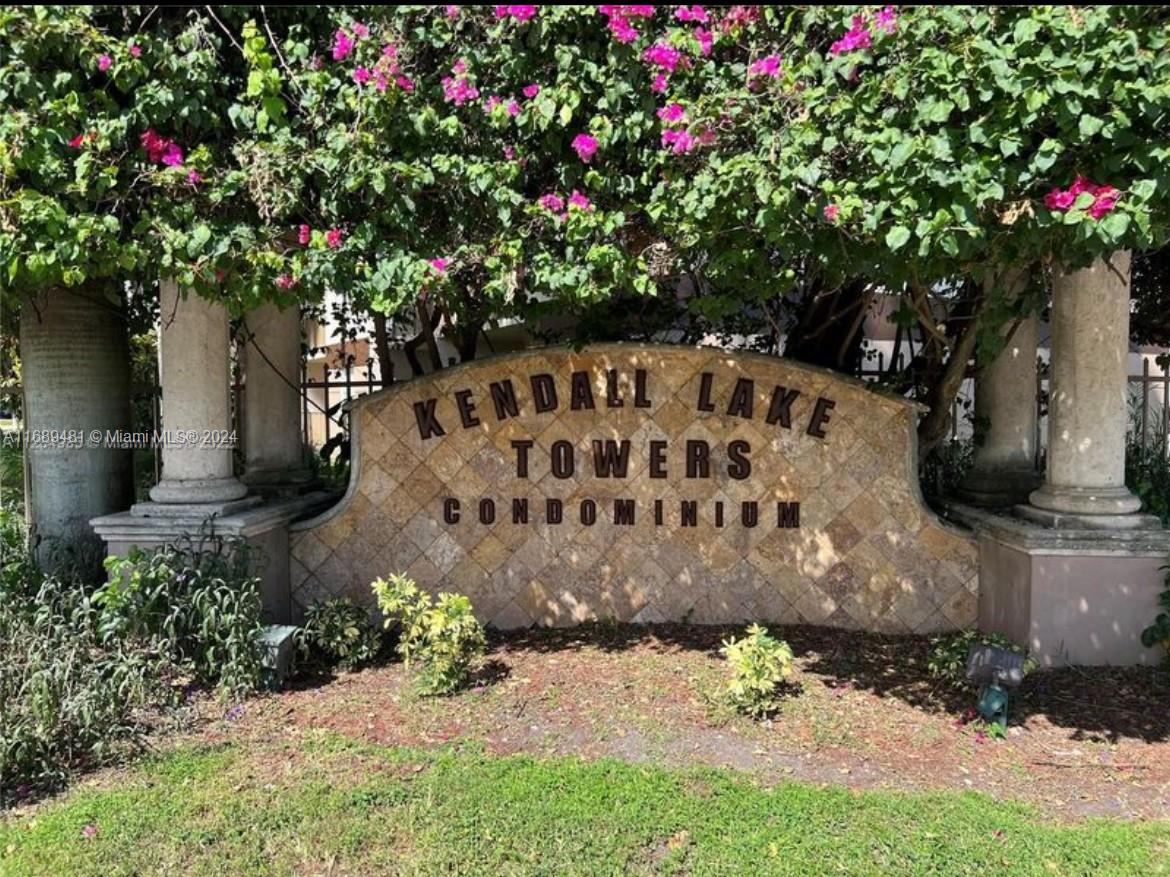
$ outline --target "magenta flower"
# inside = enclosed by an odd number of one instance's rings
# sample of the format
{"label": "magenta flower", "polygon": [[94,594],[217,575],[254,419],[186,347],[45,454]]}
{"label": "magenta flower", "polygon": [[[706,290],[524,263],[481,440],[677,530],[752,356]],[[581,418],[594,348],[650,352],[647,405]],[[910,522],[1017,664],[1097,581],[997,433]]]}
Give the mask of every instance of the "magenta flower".
{"label": "magenta flower", "polygon": [[142,50],[140,46],[136,44],[134,44],[129,47],[129,54],[134,58],[138,58],[141,56]]}
{"label": "magenta flower", "polygon": [[696,148],[698,142],[694,136],[684,129],[665,129],[661,135],[661,143],[663,147],[668,147],[675,154],[685,154]]}
{"label": "magenta flower", "polygon": [[99,830],[97,826],[93,824],[87,824],[82,828],[81,833],[82,837],[88,840],[92,840],[98,836]]}
{"label": "magenta flower", "polygon": [[335,61],[342,61],[350,55],[355,47],[355,43],[344,29],[338,29],[335,34],[335,38],[332,52],[332,56]]}
{"label": "magenta flower", "polygon": [[682,61],[682,55],[678,50],[668,44],[659,42],[647,48],[643,54],[643,62],[672,74]]}
{"label": "magenta flower", "polygon": [[581,133],[576,136],[571,143],[571,147],[576,151],[581,161],[587,164],[591,162],[598,149],[598,141],[593,137],[585,133]]}
{"label": "magenta flower", "polygon": [[87,134],[83,133],[77,135],[68,141],[68,145],[73,148],[79,148],[89,139]]}
{"label": "magenta flower", "polygon": [[518,102],[514,99],[509,99],[506,105],[506,110],[509,116],[515,117],[521,112],[521,108]]}
{"label": "magenta flower", "polygon": [[546,210],[556,213],[564,209],[564,200],[559,196],[553,193],[549,193],[542,196],[537,202],[540,207]]}
{"label": "magenta flower", "polygon": [[193,186],[201,183],[203,179],[200,173],[195,169],[189,169],[187,176],[188,182]]}
{"label": "magenta flower", "polygon": [[279,288],[286,291],[293,288],[296,284],[296,282],[292,276],[286,273],[285,273],[278,276],[275,280],[275,285]]}
{"label": "magenta flower", "polygon": [[608,27],[615,40],[624,44],[632,43],[638,38],[639,33],[632,23],[633,19],[653,17],[656,7],[649,5],[602,5],[597,7],[599,13],[608,19]]}
{"label": "magenta flower", "polygon": [[502,99],[497,95],[492,95],[485,101],[484,108],[485,113],[489,113],[502,103]]}
{"label": "magenta flower", "polygon": [[748,71],[749,79],[762,77],[775,78],[779,77],[781,70],[781,55],[769,55],[754,62],[749,66]]}
{"label": "magenta flower", "polygon": [[509,17],[521,23],[525,23],[535,16],[537,12],[537,6],[519,5],[513,6],[495,6],[495,15],[497,19]]}
{"label": "magenta flower", "polygon": [[1044,196],[1044,203],[1047,208],[1051,210],[1062,212],[1066,211],[1072,207],[1077,197],[1069,190],[1064,190],[1055,188]]}
{"label": "magenta flower", "polygon": [[99,57],[97,64],[98,69],[103,72],[107,71],[112,66],[113,60],[108,54],[104,54]]}
{"label": "magenta flower", "polygon": [[1094,220],[1098,220],[1113,210],[1120,196],[1120,192],[1112,186],[1104,185],[1097,189],[1094,202],[1087,211],[1088,215]]}
{"label": "magenta flower", "polygon": [[440,257],[429,260],[428,264],[438,275],[443,276],[447,273],[448,259]]}
{"label": "magenta flower", "polygon": [[161,163],[169,167],[177,167],[182,165],[184,160],[184,154],[181,148],[176,144],[171,141],[166,147],[161,157]]}
{"label": "magenta flower", "polygon": [[298,231],[298,241],[300,245],[307,246],[311,240],[311,227],[307,224],[300,224]]}
{"label": "magenta flower", "polygon": [[343,233],[339,228],[331,228],[326,234],[326,242],[328,246],[333,249],[336,249],[340,247],[342,243]]}
{"label": "magenta flower", "polygon": [[446,16],[448,20],[454,20],[458,19],[460,15],[461,7],[457,5],[448,5],[444,7]]}
{"label": "magenta flower", "polygon": [[679,7],[675,14],[676,19],[686,22],[688,21],[702,23],[707,23],[709,19],[706,11],[703,6],[688,6]]}
{"label": "magenta flower", "polygon": [[896,28],[896,9],[892,6],[887,6],[876,13],[874,21],[877,28],[888,34],[893,33]]}
{"label": "magenta flower", "polygon": [[539,93],[541,88],[540,85],[534,83],[524,87],[521,92],[525,98],[535,98]]}
{"label": "magenta flower", "polygon": [[467,69],[467,63],[465,58],[458,58],[452,68],[452,73],[459,75],[466,73]]}
{"label": "magenta flower", "polygon": [[359,38],[366,38],[369,34],[369,27],[362,23],[353,23],[353,29],[354,35]]}
{"label": "magenta flower", "polygon": [[823,211],[823,215],[826,220],[835,224],[839,216],[840,209],[838,205],[834,204],[829,204],[824,207]]}
{"label": "magenta flower", "polygon": [[395,80],[396,85],[405,92],[413,92],[415,89],[415,82],[406,76],[398,76]]}
{"label": "magenta flower", "polygon": [[506,160],[510,161],[514,159],[516,154],[513,146],[509,145],[503,145],[503,154]]}
{"label": "magenta flower", "polygon": [[658,74],[653,80],[650,87],[652,92],[659,93],[663,93],[667,90],[668,84],[667,78],[665,74]]}
{"label": "magenta flower", "polygon": [[371,71],[365,67],[357,67],[352,74],[354,81],[360,86],[366,84],[371,78]]}
{"label": "magenta flower", "polygon": [[870,48],[872,44],[871,34],[861,15],[853,17],[851,29],[840,39],[834,42],[830,49],[830,54],[834,56],[851,52]]}
{"label": "magenta flower", "polygon": [[480,95],[477,89],[467,78],[460,76],[458,78],[444,77],[441,81],[444,91],[444,97],[447,102],[453,103],[458,107],[469,101],[474,100]]}
{"label": "magenta flower", "polygon": [[582,211],[589,212],[593,211],[594,207],[588,197],[576,190],[573,190],[568,200],[568,204],[570,208],[575,208]]}
{"label": "magenta flower", "polygon": [[693,31],[693,35],[700,45],[700,51],[703,56],[710,56],[712,52],[714,39],[713,34],[709,31],[702,27],[698,27]]}
{"label": "magenta flower", "polygon": [[658,110],[657,114],[660,119],[667,123],[673,123],[685,121],[686,115],[685,110],[681,104],[674,102]]}
{"label": "magenta flower", "polygon": [[1115,187],[1108,185],[1098,185],[1079,174],[1068,189],[1055,188],[1044,196],[1044,205],[1055,212],[1065,212],[1074,206],[1079,195],[1087,193],[1095,198],[1086,210],[1086,214],[1095,221],[1102,218],[1114,209],[1121,194]]}

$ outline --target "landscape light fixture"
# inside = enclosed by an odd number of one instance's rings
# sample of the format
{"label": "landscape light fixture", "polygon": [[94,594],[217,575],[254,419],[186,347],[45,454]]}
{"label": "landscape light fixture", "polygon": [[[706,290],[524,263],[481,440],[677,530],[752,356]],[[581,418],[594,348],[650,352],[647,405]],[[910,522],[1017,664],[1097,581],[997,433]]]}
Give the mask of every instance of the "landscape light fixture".
{"label": "landscape light fixture", "polygon": [[972,643],[968,652],[966,673],[968,680],[981,686],[976,709],[985,720],[1006,730],[1010,697],[1009,692],[1020,685],[1025,675],[1024,664],[1027,656],[1010,650],[988,644]]}

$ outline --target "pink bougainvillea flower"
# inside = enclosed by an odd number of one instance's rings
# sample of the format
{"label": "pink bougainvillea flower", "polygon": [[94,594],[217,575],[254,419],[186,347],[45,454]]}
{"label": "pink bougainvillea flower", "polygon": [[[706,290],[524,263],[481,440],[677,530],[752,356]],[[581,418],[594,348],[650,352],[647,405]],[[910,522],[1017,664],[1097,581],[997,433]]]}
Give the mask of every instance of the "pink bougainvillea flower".
{"label": "pink bougainvillea flower", "polygon": [[509,145],[503,145],[503,151],[504,157],[509,161],[513,160],[516,154],[513,146]]}
{"label": "pink bougainvillea flower", "polygon": [[668,85],[668,81],[665,74],[658,74],[654,79],[650,87],[652,92],[659,93],[664,93],[667,89]]}
{"label": "pink bougainvillea flower", "polygon": [[711,146],[716,142],[717,136],[714,130],[709,127],[705,126],[701,129],[697,139],[700,146]]}
{"label": "pink bougainvillea flower", "polygon": [[696,138],[689,132],[684,129],[665,129],[661,135],[661,143],[663,147],[668,147],[674,154],[684,154],[693,150],[698,144]]}
{"label": "pink bougainvillea flower", "polygon": [[509,99],[506,105],[506,110],[509,116],[515,117],[521,112],[521,108],[518,102],[514,99]]}
{"label": "pink bougainvillea flower", "polygon": [[334,61],[342,61],[350,55],[355,47],[355,42],[344,29],[338,29],[335,34],[332,56]]}
{"label": "pink bougainvillea flower", "polygon": [[447,273],[448,261],[446,258],[439,257],[429,260],[428,264],[438,275],[443,276]]}
{"label": "pink bougainvillea flower", "polygon": [[526,86],[522,89],[523,96],[530,99],[536,97],[539,93],[541,88],[540,85],[534,83]]}
{"label": "pink bougainvillea flower", "polygon": [[1068,189],[1055,188],[1045,195],[1044,203],[1047,208],[1056,212],[1066,212],[1074,206],[1079,196],[1083,194],[1092,195],[1094,200],[1086,209],[1086,214],[1095,221],[1102,218],[1114,209],[1121,194],[1119,190],[1109,185],[1098,185],[1082,175],[1078,175]]}
{"label": "pink bougainvillea flower", "polygon": [[458,19],[460,15],[461,7],[457,5],[446,5],[444,8],[446,17],[450,20],[454,20]]}
{"label": "pink bougainvillea flower", "polygon": [[838,205],[834,204],[829,204],[824,207],[823,211],[823,215],[826,220],[830,222],[836,222],[839,216],[840,209]]}
{"label": "pink bougainvillea flower", "polygon": [[585,133],[581,133],[576,136],[571,143],[571,147],[576,151],[581,161],[585,163],[590,163],[598,149],[598,141],[593,137]]}
{"label": "pink bougainvillea flower", "polygon": [[73,148],[79,148],[87,141],[88,137],[86,134],[82,133],[77,135],[68,141],[68,145]]}
{"label": "pink bougainvillea flower", "polygon": [[582,211],[589,212],[593,211],[594,207],[589,198],[577,190],[573,190],[568,200],[568,204],[569,208],[575,208]]}
{"label": "pink bougainvillea flower", "polygon": [[674,17],[680,21],[688,22],[707,23],[709,19],[707,12],[703,6],[696,5],[691,7],[684,6],[678,7]]}
{"label": "pink bougainvillea flower", "polygon": [[93,824],[87,824],[82,828],[81,833],[82,837],[88,840],[92,840],[98,836],[99,830],[97,826]]}
{"label": "pink bougainvillea flower", "polygon": [[643,61],[651,66],[661,69],[669,73],[673,73],[682,61],[682,54],[678,50],[666,43],[658,42],[647,48],[643,54]]}
{"label": "pink bougainvillea flower", "polygon": [[632,43],[639,37],[639,33],[632,23],[633,19],[644,18],[650,18],[654,15],[656,7],[649,5],[602,5],[597,7],[599,13],[608,19],[608,27],[615,40],[624,44]]}
{"label": "pink bougainvillea flower", "polygon": [[163,152],[160,159],[161,163],[169,167],[177,167],[182,165],[184,160],[184,155],[183,151],[177,144],[170,142],[166,147]]}
{"label": "pink bougainvillea flower", "polygon": [[459,75],[466,73],[467,69],[467,59],[459,58],[452,67],[452,73]]}
{"label": "pink bougainvillea flower", "polygon": [[188,170],[187,179],[191,185],[197,185],[201,183],[203,179],[198,170],[192,168]]}
{"label": "pink bougainvillea flower", "polygon": [[491,95],[484,101],[484,109],[485,113],[490,113],[503,102],[501,97],[497,95]]}
{"label": "pink bougainvillea flower", "polygon": [[657,110],[657,114],[660,119],[667,123],[672,123],[685,121],[686,115],[684,107],[680,104],[675,102]]}
{"label": "pink bougainvillea flower", "polygon": [[756,6],[737,5],[730,8],[721,21],[721,27],[726,32],[733,32],[756,23],[760,16],[760,8]]}
{"label": "pink bougainvillea flower", "polygon": [[840,39],[834,42],[830,48],[830,54],[835,56],[869,48],[873,45],[871,34],[862,16],[853,16],[851,29]]}
{"label": "pink bougainvillea flower", "polygon": [[753,62],[748,69],[748,74],[749,78],[759,78],[763,77],[774,78],[780,77],[781,69],[781,55],[768,55]]}
{"label": "pink bougainvillea flower", "polygon": [[515,5],[511,6],[495,6],[495,15],[497,19],[508,17],[521,23],[527,22],[537,14],[537,7],[530,5]]}
{"label": "pink bougainvillea flower", "polygon": [[887,6],[877,12],[874,19],[875,25],[878,29],[888,34],[892,33],[896,30],[897,22],[897,14],[894,6]]}
{"label": "pink bougainvillea flower", "polygon": [[413,92],[415,89],[415,82],[406,76],[398,76],[395,80],[396,85],[405,92]]}
{"label": "pink bougainvillea flower", "polygon": [[343,233],[340,228],[331,228],[326,234],[326,242],[329,248],[336,249],[340,247],[342,243]]}
{"label": "pink bougainvillea flower", "polygon": [[103,72],[107,71],[113,65],[113,59],[108,54],[104,54],[99,57],[97,64],[98,69]]}
{"label": "pink bougainvillea flower", "polygon": [[714,38],[712,33],[703,27],[698,27],[693,31],[693,35],[699,44],[701,54],[706,57],[712,54]]}
{"label": "pink bougainvillea flower", "polygon": [[564,210],[564,200],[559,196],[553,193],[549,193],[542,196],[537,202],[540,207],[546,210],[556,213]]}
{"label": "pink bougainvillea flower", "polygon": [[360,86],[366,84],[370,80],[372,75],[370,69],[360,66],[353,71],[352,76],[355,82]]}
{"label": "pink bougainvillea flower", "polygon": [[366,38],[369,34],[369,30],[368,26],[359,22],[353,24],[352,28],[354,35],[358,38]]}
{"label": "pink bougainvillea flower", "polygon": [[309,244],[311,240],[311,227],[307,224],[300,224],[298,231],[298,241],[300,245],[305,246]]}
{"label": "pink bougainvillea flower", "polygon": [[[455,77],[444,77],[441,81],[444,91],[445,100],[459,106],[469,101],[477,99],[479,95],[478,89],[464,76],[459,75]],[[466,69],[466,63],[461,60],[453,67],[453,73],[462,74]]]}
{"label": "pink bougainvillea flower", "polygon": [[136,44],[134,44],[129,47],[129,54],[134,58],[138,58],[141,56],[142,50],[140,46]]}
{"label": "pink bougainvillea flower", "polygon": [[286,273],[278,276],[275,280],[275,285],[282,290],[288,290],[292,288],[296,285],[296,282],[292,276]]}
{"label": "pink bougainvillea flower", "polygon": [[393,59],[397,57],[398,51],[397,45],[393,43],[387,43],[382,50],[382,56],[388,58]]}

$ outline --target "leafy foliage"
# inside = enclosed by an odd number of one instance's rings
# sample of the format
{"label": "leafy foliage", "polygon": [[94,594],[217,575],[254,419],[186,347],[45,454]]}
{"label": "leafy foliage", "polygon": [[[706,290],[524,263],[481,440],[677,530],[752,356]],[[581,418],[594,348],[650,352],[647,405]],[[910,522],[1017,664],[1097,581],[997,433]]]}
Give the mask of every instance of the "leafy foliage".
{"label": "leafy foliage", "polygon": [[103,643],[120,643],[171,662],[179,671],[191,673],[201,682],[217,685],[224,696],[240,696],[257,688],[261,679],[263,654],[257,636],[262,628],[259,580],[252,572],[250,554],[244,542],[208,540],[147,551],[133,547],[126,557],[109,557],[105,563],[111,579],[94,593],[93,602],[99,613],[98,627]]}
{"label": "leafy foliage", "polygon": [[1148,648],[1160,645],[1166,650],[1168,659],[1170,656],[1170,566],[1162,568],[1168,572],[1165,581],[1166,586],[1159,598],[1159,605],[1164,611],[1160,612],[1155,619],[1153,624],[1143,630],[1141,637],[1142,644]]}
{"label": "leafy foliage", "polygon": [[302,653],[308,655],[321,655],[330,663],[352,670],[374,661],[382,650],[382,638],[370,619],[368,611],[344,597],[315,602],[307,609],[305,620],[298,632],[298,643]]}
{"label": "leafy foliage", "polygon": [[1144,511],[1159,517],[1165,526],[1170,526],[1170,460],[1162,450],[1160,436],[1154,434],[1145,445],[1135,435],[1131,435],[1126,448],[1126,484],[1142,501]]}
{"label": "leafy foliage", "polygon": [[731,677],[725,692],[729,704],[738,710],[757,717],[765,715],[776,708],[778,687],[792,675],[794,655],[787,643],[774,637],[762,626],[755,624],[747,629],[744,637],[738,640],[733,636],[724,642],[721,651],[728,663]]}
{"label": "leafy foliage", "polygon": [[[966,676],[967,657],[970,646],[974,643],[996,646],[1018,654],[1027,655],[1027,649],[1000,634],[983,632],[976,629],[961,630],[932,638],[932,650],[927,663],[927,668],[931,675],[952,685],[960,687],[967,687],[971,685]],[[1025,674],[1035,668],[1036,663],[1030,658],[1023,663]]]}
{"label": "leafy foliage", "polygon": [[484,630],[474,614],[470,600],[464,595],[440,593],[434,603],[429,595],[419,590],[414,582],[402,575],[394,574],[388,580],[379,579],[371,584],[380,610],[386,616],[385,625],[401,624],[397,650],[407,664],[418,663],[420,692],[427,695],[442,695],[454,692],[468,683],[472,661],[482,654],[485,647]]}

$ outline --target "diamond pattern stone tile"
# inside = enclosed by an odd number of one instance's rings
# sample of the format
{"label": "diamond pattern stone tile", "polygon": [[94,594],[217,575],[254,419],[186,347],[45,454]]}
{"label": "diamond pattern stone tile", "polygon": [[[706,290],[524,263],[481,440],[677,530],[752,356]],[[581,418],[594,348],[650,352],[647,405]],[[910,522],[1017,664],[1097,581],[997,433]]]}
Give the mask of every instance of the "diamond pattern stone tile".
{"label": "diamond pattern stone tile", "polygon": [[[775,358],[701,348],[643,345],[600,345],[581,351],[551,348],[484,360],[397,385],[356,403],[353,453],[357,483],[346,502],[291,532],[292,598],[302,608],[329,595],[344,594],[372,606],[369,581],[402,570],[426,589],[467,593],[484,621],[501,628],[579,623],[585,620],[812,623],[890,632],[935,631],[973,624],[977,599],[977,554],[972,541],[938,521],[922,504],[913,477],[912,432],[917,418],[912,406],[847,379]],[[613,451],[626,454],[624,478],[599,476],[593,442],[614,442]],[[463,428],[454,395],[468,390],[479,424]],[[820,438],[809,433],[819,398],[832,400]],[[518,410],[498,419],[494,396],[510,387]],[[752,472],[742,479],[728,452],[733,441],[745,452]],[[416,411],[432,404],[437,431],[424,438]],[[537,412],[535,388],[546,394],[551,384],[556,408]],[[528,499],[528,522],[513,519],[513,499]],[[550,450],[563,441],[573,452],[555,466]],[[797,393],[771,417],[779,388]],[[573,374],[582,372],[589,393],[573,395]],[[527,444],[527,472],[523,478],[515,443]],[[457,522],[449,521],[448,499],[458,501]],[[787,503],[799,503],[799,527],[794,525]],[[620,405],[610,404],[611,370]],[[744,525],[750,509],[756,526]]]}

